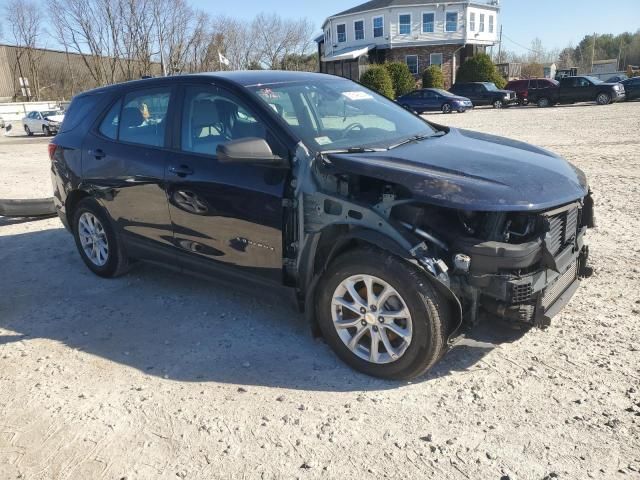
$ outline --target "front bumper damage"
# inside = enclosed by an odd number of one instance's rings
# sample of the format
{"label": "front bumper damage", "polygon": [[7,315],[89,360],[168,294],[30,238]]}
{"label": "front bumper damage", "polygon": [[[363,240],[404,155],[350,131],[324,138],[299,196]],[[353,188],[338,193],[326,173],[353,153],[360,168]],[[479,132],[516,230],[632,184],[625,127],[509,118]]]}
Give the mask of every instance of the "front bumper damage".
{"label": "front bumper damage", "polygon": [[462,241],[458,246],[459,250],[471,259],[469,272],[462,276],[458,276],[457,288],[461,290],[461,296],[466,299],[468,320],[475,324],[478,309],[512,322],[523,323],[542,328],[549,326],[552,318],[560,312],[577,290],[581,279],[590,276],[592,272],[588,265],[589,249],[584,243],[584,237],[588,228],[594,225],[592,201],[588,196],[584,202],[575,203],[543,214],[548,223],[548,230],[540,240],[518,245],[489,242],[477,244]]}

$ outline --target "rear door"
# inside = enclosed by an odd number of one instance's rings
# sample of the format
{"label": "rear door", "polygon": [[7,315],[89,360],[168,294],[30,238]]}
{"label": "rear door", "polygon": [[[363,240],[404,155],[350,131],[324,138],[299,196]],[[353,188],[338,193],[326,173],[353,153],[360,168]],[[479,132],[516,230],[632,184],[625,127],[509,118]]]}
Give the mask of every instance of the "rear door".
{"label": "rear door", "polygon": [[217,145],[242,138],[255,137],[266,139],[274,153],[287,157],[286,152],[273,135],[266,123],[248,103],[227,90],[210,84],[184,85],[181,94],[181,125],[178,138],[174,140],[177,145],[169,156],[167,191],[170,213],[173,226],[173,243],[182,252],[181,259],[191,270],[217,266],[235,267],[240,270],[278,283],[282,281],[283,241],[283,198],[289,169],[255,164],[220,163],[216,156]]}
{"label": "rear door", "polygon": [[167,158],[166,141],[167,123],[170,117],[169,110],[174,93],[170,86],[133,90],[113,100],[106,112],[87,136],[83,146],[83,180],[94,190],[99,201],[106,209],[123,235],[123,239],[138,256],[156,253],[159,246],[172,247],[172,231],[165,190],[165,174]]}

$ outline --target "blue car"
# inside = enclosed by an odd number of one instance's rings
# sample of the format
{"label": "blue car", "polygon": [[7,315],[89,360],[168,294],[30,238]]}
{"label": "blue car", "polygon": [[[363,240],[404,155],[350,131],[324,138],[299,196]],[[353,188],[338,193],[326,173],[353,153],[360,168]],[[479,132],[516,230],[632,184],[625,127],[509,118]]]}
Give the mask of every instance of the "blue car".
{"label": "blue car", "polygon": [[426,88],[414,91],[398,98],[397,101],[400,105],[407,109],[420,114],[427,111],[441,111],[446,114],[456,111],[462,113],[473,108],[473,104],[469,98],[458,96],[444,90],[435,88]]}

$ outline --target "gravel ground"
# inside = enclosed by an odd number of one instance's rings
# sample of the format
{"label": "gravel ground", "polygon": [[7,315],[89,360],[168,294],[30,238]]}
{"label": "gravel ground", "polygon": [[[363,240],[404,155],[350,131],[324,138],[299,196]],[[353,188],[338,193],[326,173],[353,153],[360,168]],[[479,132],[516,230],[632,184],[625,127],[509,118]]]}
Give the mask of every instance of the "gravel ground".
{"label": "gravel ground", "polygon": [[[516,334],[489,324],[473,333],[473,340],[455,348],[425,377],[409,384],[380,381],[360,375],[341,364],[322,341],[312,339],[301,317],[288,304],[267,295],[244,295],[235,288],[143,265],[124,278],[108,281],[93,276],[80,261],[72,240],[57,219],[36,222],[0,221],[0,479],[127,479],[294,478],[577,479],[640,478],[640,271],[637,235],[640,230],[640,102],[601,107],[576,106],[548,109],[477,110],[463,115],[428,115],[430,120],[529,141],[556,151],[587,172],[596,196],[599,228],[589,234],[595,272],[548,330]],[[0,138],[0,198],[50,196],[46,139]]]}

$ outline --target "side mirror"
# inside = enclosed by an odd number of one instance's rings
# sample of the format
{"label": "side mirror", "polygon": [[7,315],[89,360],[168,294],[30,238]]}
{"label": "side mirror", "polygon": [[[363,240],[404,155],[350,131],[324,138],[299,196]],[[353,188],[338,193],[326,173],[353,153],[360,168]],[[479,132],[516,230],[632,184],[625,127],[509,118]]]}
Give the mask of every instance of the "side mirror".
{"label": "side mirror", "polygon": [[267,142],[261,138],[252,137],[242,138],[243,139],[233,140],[217,146],[216,153],[218,161],[222,163],[237,163],[256,164],[279,165],[283,163],[283,159],[273,153]]}

